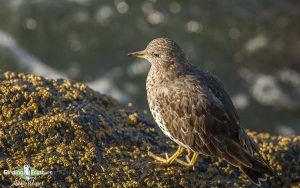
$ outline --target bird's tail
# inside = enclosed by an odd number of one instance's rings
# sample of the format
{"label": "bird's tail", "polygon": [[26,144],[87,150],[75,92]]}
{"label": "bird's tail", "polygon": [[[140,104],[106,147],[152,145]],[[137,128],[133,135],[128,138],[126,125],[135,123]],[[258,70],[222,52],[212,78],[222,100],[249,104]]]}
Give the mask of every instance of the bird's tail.
{"label": "bird's tail", "polygon": [[253,183],[257,185],[261,185],[261,181],[266,181],[266,173],[270,176],[277,176],[277,175],[267,163],[259,153],[257,150],[256,154],[257,152],[259,156],[259,159],[257,159],[252,155],[245,149],[240,145],[233,141],[229,141],[228,143],[227,141],[227,146],[229,146],[230,150],[225,154],[224,158],[229,162],[235,166],[239,167],[242,172],[246,174],[246,175]]}
{"label": "bird's tail", "polygon": [[265,174],[267,174],[270,176],[277,176],[275,172],[273,171],[269,165],[264,162],[259,161],[254,158],[252,160],[252,165],[254,165],[250,168],[246,166],[242,166],[244,165],[239,166],[240,170],[244,173],[245,173],[248,178],[255,184],[259,186],[260,186],[262,181],[266,181],[267,178],[266,178]]}

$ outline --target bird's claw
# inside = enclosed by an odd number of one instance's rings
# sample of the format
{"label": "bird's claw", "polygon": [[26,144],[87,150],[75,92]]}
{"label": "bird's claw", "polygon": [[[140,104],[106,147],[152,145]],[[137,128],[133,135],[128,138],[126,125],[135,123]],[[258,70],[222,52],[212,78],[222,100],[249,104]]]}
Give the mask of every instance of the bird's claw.
{"label": "bird's claw", "polygon": [[174,162],[176,158],[177,158],[183,153],[184,149],[184,148],[180,146],[180,148],[179,146],[177,150],[170,158],[167,153],[165,153],[166,157],[165,159],[156,155],[153,153],[149,151],[148,154],[151,157],[158,161],[162,164],[169,165]]}
{"label": "bird's claw", "polygon": [[169,158],[167,153],[164,155],[166,155],[166,159],[159,156],[149,151],[148,150],[148,155],[156,160],[156,163],[160,164],[167,165],[171,164],[169,160],[168,161]]}
{"label": "bird's claw", "polygon": [[180,159],[175,159],[175,161],[184,166],[189,167],[189,168],[194,167],[194,163],[193,165],[190,161],[187,161],[187,162]]}
{"label": "bird's claw", "polygon": [[[191,159],[190,159],[189,155],[186,155],[185,157],[187,162],[189,162],[186,164],[191,163]],[[180,159],[179,158],[179,160],[180,160]],[[182,160],[182,162],[183,162],[183,161]]]}
{"label": "bird's claw", "polygon": [[166,159],[169,159],[168,153],[165,153]]}

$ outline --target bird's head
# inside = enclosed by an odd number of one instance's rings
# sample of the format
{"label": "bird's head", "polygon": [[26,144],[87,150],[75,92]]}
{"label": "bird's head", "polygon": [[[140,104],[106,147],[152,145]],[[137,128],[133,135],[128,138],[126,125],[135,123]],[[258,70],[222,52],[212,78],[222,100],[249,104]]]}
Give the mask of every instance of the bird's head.
{"label": "bird's head", "polygon": [[140,58],[143,58],[147,60],[153,65],[167,65],[171,63],[183,63],[187,62],[186,56],[183,50],[179,46],[178,44],[170,39],[166,38],[159,38],[152,40],[147,46],[145,50],[131,53],[127,55],[136,57]]}

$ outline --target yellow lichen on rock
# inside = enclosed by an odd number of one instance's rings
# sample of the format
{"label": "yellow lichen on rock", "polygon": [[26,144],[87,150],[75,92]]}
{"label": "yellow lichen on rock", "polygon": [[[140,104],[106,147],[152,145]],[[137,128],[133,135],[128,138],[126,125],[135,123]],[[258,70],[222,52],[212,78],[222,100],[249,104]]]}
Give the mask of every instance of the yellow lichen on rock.
{"label": "yellow lichen on rock", "polygon": [[[45,175],[33,177],[35,182],[41,181],[48,187],[193,187],[246,187],[252,185],[243,174],[236,168],[221,160],[201,155],[197,164],[193,170],[179,165],[175,163],[168,167],[157,164],[146,154],[149,150],[161,154],[174,152],[176,145],[163,135],[149,118],[141,113],[133,112],[133,105],[122,106],[109,96],[102,95],[90,89],[84,84],[62,79],[52,80],[30,74],[7,72],[1,72],[0,77],[0,171],[6,170],[14,170],[28,164],[37,169],[45,171],[49,170],[53,171],[53,175]],[[273,136],[263,133],[248,132],[260,146],[262,154],[281,177],[281,182],[272,177],[263,185],[267,187],[296,187],[300,181],[299,173],[300,169],[300,137]],[[0,173],[1,186],[8,187],[19,177]]]}
{"label": "yellow lichen on rock", "polygon": [[138,114],[137,113],[133,113],[128,116],[129,120],[133,123],[137,123],[138,119]]}

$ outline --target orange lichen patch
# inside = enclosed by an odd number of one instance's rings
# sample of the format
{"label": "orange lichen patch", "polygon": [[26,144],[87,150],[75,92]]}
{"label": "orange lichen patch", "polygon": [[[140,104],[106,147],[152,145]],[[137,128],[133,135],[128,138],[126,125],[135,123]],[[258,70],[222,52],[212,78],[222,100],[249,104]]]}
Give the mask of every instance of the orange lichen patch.
{"label": "orange lichen patch", "polygon": [[[42,181],[49,187],[169,187],[245,187],[252,185],[238,169],[219,159],[200,155],[199,160],[194,169],[185,167],[175,163],[169,166],[163,166],[155,162],[146,154],[150,150],[163,156],[166,152],[171,153],[175,151],[177,146],[160,132],[152,121],[142,113],[133,112],[133,105],[122,106],[109,96],[102,95],[90,89],[84,84],[62,79],[52,80],[30,74],[3,72],[0,77],[0,172],[5,169],[14,170],[28,163],[34,168],[45,171],[52,170],[54,175],[37,176],[33,179],[35,182]],[[282,183],[274,178],[270,178],[264,185],[271,187],[298,187],[300,180],[299,174],[300,168],[300,137],[273,136],[265,133],[247,132],[260,145],[262,155],[280,175]],[[15,181],[17,177],[0,173],[0,178],[1,185],[8,187]]]}

